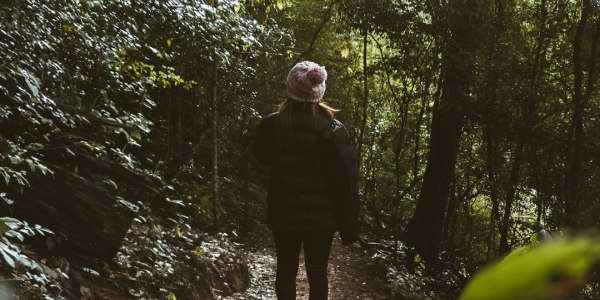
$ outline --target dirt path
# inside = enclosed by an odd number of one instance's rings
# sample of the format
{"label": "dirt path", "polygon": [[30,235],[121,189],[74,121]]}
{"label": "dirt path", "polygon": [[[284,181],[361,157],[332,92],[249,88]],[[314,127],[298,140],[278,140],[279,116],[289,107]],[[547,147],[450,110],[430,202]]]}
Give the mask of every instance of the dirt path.
{"label": "dirt path", "polygon": [[[330,299],[363,299],[367,300],[390,299],[385,279],[385,267],[377,264],[375,259],[366,254],[357,246],[346,247],[341,245],[341,241],[336,237],[333,244],[329,264],[329,273]],[[223,299],[231,300],[252,299],[276,299],[274,290],[275,270],[276,261],[272,249],[268,248],[257,251],[253,251],[248,254],[252,279],[250,288],[243,293],[239,293]],[[301,264],[297,280],[297,299],[308,300],[309,286],[304,267],[303,258],[301,258]]]}
{"label": "dirt path", "polygon": [[338,237],[334,243],[330,259],[330,299],[363,299],[368,300],[385,299],[389,299],[389,291],[387,283],[385,279],[386,275],[386,268],[364,252],[359,246],[346,247],[341,245],[341,241]]}
{"label": "dirt path", "polygon": [[[386,279],[386,267],[368,254],[357,244],[348,247],[342,245],[339,237],[336,233],[331,250],[329,264],[329,299],[337,300],[358,299],[370,300],[391,299]],[[276,263],[274,245],[271,232],[266,225],[266,191],[258,185],[250,184],[251,196],[250,211],[248,215],[251,216],[246,228],[248,230],[240,242],[245,245],[251,276],[251,285],[245,292],[222,298],[227,300],[268,299],[276,299],[274,288],[275,280]],[[309,286],[304,265],[304,260],[302,256],[297,279],[297,299],[308,299]]]}

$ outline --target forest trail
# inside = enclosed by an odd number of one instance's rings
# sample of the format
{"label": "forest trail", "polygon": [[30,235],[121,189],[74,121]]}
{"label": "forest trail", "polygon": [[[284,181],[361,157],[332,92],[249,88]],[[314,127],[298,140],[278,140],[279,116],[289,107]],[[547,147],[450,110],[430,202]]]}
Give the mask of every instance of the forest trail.
{"label": "forest trail", "polygon": [[[386,279],[386,268],[379,260],[375,259],[356,243],[351,246],[343,246],[337,232],[331,248],[328,270],[329,276],[329,299],[363,299],[367,300],[390,299],[390,291]],[[250,189],[253,200],[251,204],[252,208],[249,231],[241,243],[245,245],[251,277],[251,285],[246,291],[222,298],[229,300],[256,299],[276,299],[274,284],[275,280],[276,262],[274,244],[271,232],[267,227],[264,219],[259,219],[265,216],[266,210],[266,190],[252,183]],[[309,286],[304,265],[303,251],[301,251],[300,266],[297,278],[297,300],[308,300]]]}
{"label": "forest trail", "polygon": [[340,239],[336,237],[330,258],[330,299],[389,299],[389,289],[386,280],[386,268],[379,262],[363,252],[362,248],[357,246],[347,247],[342,245]]}
{"label": "forest trail", "polygon": [[[385,277],[386,273],[385,267],[379,264],[365,253],[357,246],[346,247],[341,244],[341,240],[336,236],[331,249],[329,265],[329,299],[363,299],[367,300],[390,299]],[[274,287],[276,264],[275,253],[271,247],[258,252],[249,252],[248,258],[251,275],[251,286],[245,292],[222,298],[227,300],[256,299],[276,299]],[[297,300],[308,300],[309,286],[303,260],[302,255],[297,280]]]}

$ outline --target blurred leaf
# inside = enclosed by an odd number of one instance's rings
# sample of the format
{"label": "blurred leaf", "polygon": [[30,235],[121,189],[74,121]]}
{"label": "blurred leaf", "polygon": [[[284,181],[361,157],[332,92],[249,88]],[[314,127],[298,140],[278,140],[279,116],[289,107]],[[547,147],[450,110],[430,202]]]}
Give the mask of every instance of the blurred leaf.
{"label": "blurred leaf", "polygon": [[499,263],[486,267],[475,275],[466,287],[460,299],[465,300],[486,299],[490,300],[517,299],[556,299],[568,296],[575,292],[574,288],[582,285],[591,268],[600,261],[600,241],[587,238],[577,238],[579,239],[555,241],[535,247],[528,251],[519,248],[517,256],[512,254]]}
{"label": "blurred leaf", "polygon": [[536,232],[531,235],[530,240],[531,244],[534,245],[538,243],[539,243],[538,238],[538,232]]}

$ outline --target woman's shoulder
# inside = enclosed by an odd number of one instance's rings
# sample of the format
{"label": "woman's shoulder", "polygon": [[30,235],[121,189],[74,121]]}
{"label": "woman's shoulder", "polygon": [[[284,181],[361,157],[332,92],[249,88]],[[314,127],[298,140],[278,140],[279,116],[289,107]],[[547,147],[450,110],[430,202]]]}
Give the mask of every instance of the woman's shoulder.
{"label": "woman's shoulder", "polygon": [[333,122],[335,125],[336,126],[342,128],[346,129],[344,128],[346,128],[342,122],[336,118],[335,119],[334,117]]}
{"label": "woman's shoulder", "polygon": [[325,128],[324,135],[327,136],[337,136],[341,135],[344,136],[348,136],[349,134],[347,129],[343,124],[342,122],[337,119],[333,118],[335,119],[331,119],[330,123],[326,129]]}

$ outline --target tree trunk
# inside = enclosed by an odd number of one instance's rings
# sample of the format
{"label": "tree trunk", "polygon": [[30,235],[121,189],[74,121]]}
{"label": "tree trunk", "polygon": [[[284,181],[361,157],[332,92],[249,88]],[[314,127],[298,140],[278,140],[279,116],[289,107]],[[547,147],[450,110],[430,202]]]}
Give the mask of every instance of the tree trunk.
{"label": "tree trunk", "polygon": [[572,108],[572,115],[568,133],[567,142],[566,168],[565,172],[564,187],[565,198],[563,223],[568,226],[577,226],[576,217],[579,201],[579,185],[582,166],[583,138],[583,127],[585,108],[595,87],[596,75],[597,44],[600,37],[600,20],[598,23],[591,44],[591,51],[587,74],[588,78],[587,85],[584,90],[584,64],[582,56],[582,49],[584,42],[584,35],[591,10],[597,8],[591,2],[591,0],[584,0],[581,12],[581,17],[577,27],[573,43],[574,85],[574,90]]}
{"label": "tree trunk", "polygon": [[465,107],[467,102],[474,55],[474,36],[473,31],[477,9],[475,1],[459,1],[451,3],[449,9],[453,12],[449,17],[449,34],[442,55],[442,66],[443,78],[441,99],[434,109],[431,127],[431,136],[426,171],[414,214],[408,224],[403,236],[404,241],[425,259],[431,261],[436,261],[440,250],[444,218],[448,199],[450,182],[454,175],[455,163],[465,116]]}
{"label": "tree trunk", "polygon": [[490,198],[492,202],[492,208],[490,214],[490,236],[488,242],[488,247],[487,256],[488,260],[495,255],[496,243],[496,230],[499,225],[500,218],[499,209],[499,193],[497,173],[498,167],[498,147],[494,132],[489,123],[486,127],[485,137],[486,157],[486,166],[488,177],[488,185],[490,192]]}
{"label": "tree trunk", "polygon": [[368,37],[368,31],[365,26],[363,37],[363,85],[364,90],[362,108],[361,124],[361,128],[359,133],[358,144],[358,165],[360,166],[362,162],[363,154],[363,149],[364,135],[366,128],[367,119],[368,97],[369,90],[368,89],[367,59]]}
{"label": "tree trunk", "polygon": [[211,200],[213,219],[213,226],[216,228],[219,222],[218,210],[219,200],[218,168],[218,143],[217,120],[218,115],[217,112],[217,61],[218,57],[215,53],[213,56],[212,75],[212,93],[211,97],[212,127],[212,148],[213,152],[212,161],[212,202]]}
{"label": "tree trunk", "polygon": [[[496,255],[496,230],[499,226],[500,216],[499,207],[499,192],[498,173],[499,167],[498,162],[500,158],[498,140],[498,135],[494,119],[488,116],[485,120],[484,134],[485,156],[485,163],[488,180],[489,195],[492,203],[489,226],[490,230],[486,255],[488,260]],[[498,70],[494,65],[496,61],[500,60],[499,54],[498,43],[506,30],[505,21],[505,12],[504,5],[502,0],[496,0],[496,7],[493,37],[489,46],[489,50],[487,60],[487,65],[488,73],[486,78],[487,86],[484,93],[486,99],[489,99],[490,107],[495,107],[498,105],[497,98],[497,92],[500,78]]]}
{"label": "tree trunk", "polygon": [[456,193],[456,185],[457,187],[456,177],[453,177],[451,181],[449,194],[449,198],[447,206],[446,213],[444,221],[442,244],[445,247],[453,247],[455,243],[454,242],[454,235],[455,231],[451,229],[455,228],[454,227],[453,220],[455,220],[455,215],[454,213],[460,203]]}
{"label": "tree trunk", "polygon": [[[434,113],[432,124],[430,150],[422,187],[414,214],[407,226],[403,238],[407,245],[412,247],[426,259],[435,259],[439,251],[443,222],[448,195],[449,184],[454,172],[454,166],[459,142],[463,116],[458,112],[444,112],[440,109]],[[447,98],[442,101],[452,101]]]}
{"label": "tree trunk", "polygon": [[504,199],[505,203],[502,219],[499,225],[499,233],[500,237],[499,252],[506,253],[510,251],[510,245],[509,241],[510,237],[512,207],[518,195],[517,191],[520,179],[520,170],[522,165],[527,159],[524,158],[526,146],[531,153],[531,144],[528,143],[528,139],[531,135],[531,128],[536,128],[536,105],[539,100],[537,92],[538,80],[542,71],[546,50],[547,52],[547,2],[542,0],[539,6],[540,18],[540,32],[535,46],[533,63],[528,77],[525,81],[526,86],[523,87],[527,92],[522,102],[521,113],[523,124],[522,128],[516,133],[515,147],[513,151],[513,158],[508,180]]}
{"label": "tree trunk", "polygon": [[502,221],[499,228],[500,240],[499,252],[503,254],[508,253],[510,249],[509,238],[509,233],[511,221],[512,206],[516,197],[521,165],[523,160],[523,153],[524,145],[522,139],[517,142],[513,156],[513,162],[510,173],[508,186],[506,194],[505,204]]}
{"label": "tree trunk", "polygon": [[[421,126],[424,120],[424,116],[426,112],[427,102],[427,97],[423,97],[419,111],[416,121],[414,132],[414,146],[413,151],[412,170],[412,174],[413,178],[417,178],[419,175],[419,168],[421,160],[421,154],[420,156],[421,146]],[[429,84],[424,85],[429,87]]]}

